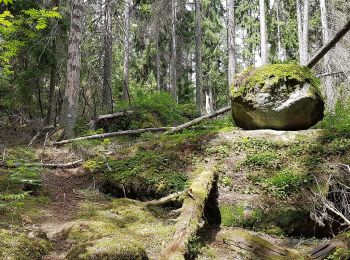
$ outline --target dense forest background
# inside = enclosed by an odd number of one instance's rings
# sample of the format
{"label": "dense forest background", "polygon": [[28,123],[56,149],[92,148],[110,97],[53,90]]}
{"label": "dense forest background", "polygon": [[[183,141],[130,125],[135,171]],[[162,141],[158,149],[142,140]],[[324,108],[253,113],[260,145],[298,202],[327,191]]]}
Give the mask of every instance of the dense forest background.
{"label": "dense forest background", "polygon": [[[80,0],[70,1],[59,0],[51,1],[4,1],[0,2],[0,94],[0,112],[2,125],[30,124],[51,125],[60,123],[65,129],[65,137],[73,136],[76,120],[83,126],[89,119],[99,115],[134,108],[141,111],[146,123],[134,127],[143,127],[178,124],[187,117],[210,113],[229,104],[229,87],[232,83],[233,75],[250,66],[257,66],[268,63],[294,62],[303,64],[346,23],[350,9],[350,3],[343,0],[300,1],[288,0],[262,1],[255,0],[201,1],[164,0],[146,1],[119,1],[109,0],[87,1]],[[348,64],[350,39],[348,35],[314,67],[315,73],[322,78],[324,94],[327,98],[328,111],[334,111],[337,101],[345,105],[349,96],[348,86],[350,69]],[[153,110],[156,118],[150,119],[149,110]]]}

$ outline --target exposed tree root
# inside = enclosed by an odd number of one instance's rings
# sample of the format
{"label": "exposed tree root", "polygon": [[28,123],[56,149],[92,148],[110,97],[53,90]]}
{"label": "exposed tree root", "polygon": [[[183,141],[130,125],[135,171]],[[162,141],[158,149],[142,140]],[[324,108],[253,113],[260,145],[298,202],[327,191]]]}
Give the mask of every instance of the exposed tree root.
{"label": "exposed tree root", "polygon": [[189,190],[185,190],[185,191],[178,192],[173,194],[171,194],[158,200],[155,200],[144,202],[145,207],[146,206],[160,206],[174,201],[178,199],[185,194],[190,192]]}
{"label": "exposed tree root", "polygon": [[75,168],[81,166],[83,162],[83,160],[78,160],[73,162],[67,163],[52,164],[44,163],[14,163],[0,162],[0,167],[10,168],[27,167],[41,167],[51,169],[56,169]]}
{"label": "exposed tree root", "polygon": [[203,171],[198,177],[194,179],[192,183],[188,192],[190,191],[189,195],[184,200],[183,205],[181,209],[181,213],[175,225],[176,230],[173,237],[171,241],[164,249],[161,253],[158,259],[166,260],[179,259],[184,259],[186,253],[188,249],[188,245],[191,238],[196,235],[197,232],[201,226],[201,222],[205,205],[216,178],[216,173],[209,169]]}

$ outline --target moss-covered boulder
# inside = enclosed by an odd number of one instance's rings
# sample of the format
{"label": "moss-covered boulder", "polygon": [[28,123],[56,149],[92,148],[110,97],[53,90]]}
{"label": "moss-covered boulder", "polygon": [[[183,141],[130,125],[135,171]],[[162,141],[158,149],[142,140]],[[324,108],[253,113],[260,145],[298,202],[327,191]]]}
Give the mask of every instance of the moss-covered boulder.
{"label": "moss-covered boulder", "polygon": [[234,85],[232,87],[232,107],[233,117],[236,125],[245,129],[264,129],[287,130],[302,130],[310,128],[323,118],[324,108],[324,102],[321,94],[319,90],[319,81],[308,68],[294,64],[274,64],[272,65],[267,65],[257,68],[250,68],[235,77]]}

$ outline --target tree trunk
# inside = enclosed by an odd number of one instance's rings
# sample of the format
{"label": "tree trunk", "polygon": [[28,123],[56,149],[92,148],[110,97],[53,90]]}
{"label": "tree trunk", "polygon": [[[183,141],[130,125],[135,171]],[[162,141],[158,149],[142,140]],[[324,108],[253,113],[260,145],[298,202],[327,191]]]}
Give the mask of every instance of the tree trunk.
{"label": "tree trunk", "polygon": [[[335,94],[335,90],[333,86],[332,77],[328,76],[326,76],[324,81],[326,96],[326,101],[327,107],[329,111],[333,112],[335,108],[335,103],[336,99]],[[321,19],[323,36],[323,44],[326,44],[329,40],[329,32],[326,3],[326,0],[320,0]],[[329,73],[331,71],[330,62],[330,55],[329,53],[324,56],[325,73]]]}
{"label": "tree trunk", "polygon": [[301,5],[300,0],[296,0],[296,4],[297,22],[298,38],[299,54],[299,58],[300,64],[303,58],[303,47],[302,43],[303,33],[302,20],[301,9]]}
{"label": "tree trunk", "polygon": [[261,47],[261,61],[262,65],[267,64],[268,60],[267,53],[267,35],[266,28],[265,9],[265,0],[259,0],[260,18],[260,29]]}
{"label": "tree trunk", "polygon": [[302,48],[301,65],[306,65],[308,61],[308,48],[309,28],[309,0],[304,0],[303,6],[303,10],[302,29]]}
{"label": "tree trunk", "polygon": [[157,81],[157,90],[160,91],[161,91],[161,56],[159,44],[159,32],[156,39],[156,49],[157,55],[156,59]]}
{"label": "tree trunk", "polygon": [[228,89],[230,97],[231,95],[231,88],[233,84],[236,67],[235,46],[235,9],[234,4],[235,6],[235,1],[233,0],[227,0],[227,34],[228,42],[227,40],[228,48]]}
{"label": "tree trunk", "polygon": [[130,35],[130,13],[132,4],[132,0],[126,0],[124,13],[125,25],[125,29],[124,27],[125,32],[124,47],[124,72],[123,91],[123,95],[122,97],[124,101],[129,101],[130,106],[131,104],[130,100],[129,83],[129,59],[130,45],[129,41]]}
{"label": "tree trunk", "polygon": [[171,3],[171,9],[172,13],[171,18],[171,28],[172,42],[171,40],[172,45],[172,49],[171,68],[170,74],[171,78],[171,92],[173,99],[177,102],[178,102],[178,98],[177,79],[177,70],[176,66],[177,56],[177,52],[176,31],[176,22],[177,18],[176,5],[176,0],[172,0]]}
{"label": "tree trunk", "polygon": [[[59,28],[57,20],[56,22],[57,30],[53,36],[52,45],[52,51],[53,53],[51,66],[50,71],[50,77],[48,103],[48,109],[46,117],[46,124],[51,126],[54,122],[55,124],[56,114],[56,96],[57,74],[57,57],[56,59],[57,51],[57,35],[59,35]],[[55,7],[59,8],[60,4],[60,0],[55,0],[54,3],[54,7]]]}
{"label": "tree trunk", "polygon": [[68,51],[67,74],[67,84],[64,95],[61,116],[60,120],[61,126],[64,130],[62,134],[61,138],[70,138],[74,136],[74,127],[77,119],[79,104],[80,78],[80,69],[81,65],[80,60],[81,56],[80,49],[80,45],[82,37],[82,30],[83,8],[84,0],[72,0],[71,5],[71,18],[69,40]]}
{"label": "tree trunk", "polygon": [[113,109],[112,86],[112,64],[113,60],[112,45],[112,19],[111,0],[105,0],[105,24],[104,47],[104,60],[103,79],[103,83],[102,104],[104,112],[113,113]]}
{"label": "tree trunk", "polygon": [[200,111],[203,115],[203,99],[202,78],[202,27],[201,8],[201,4],[200,0],[195,0],[195,17],[196,22],[195,39],[195,60],[196,66],[195,64],[196,78],[196,103],[198,111]]}

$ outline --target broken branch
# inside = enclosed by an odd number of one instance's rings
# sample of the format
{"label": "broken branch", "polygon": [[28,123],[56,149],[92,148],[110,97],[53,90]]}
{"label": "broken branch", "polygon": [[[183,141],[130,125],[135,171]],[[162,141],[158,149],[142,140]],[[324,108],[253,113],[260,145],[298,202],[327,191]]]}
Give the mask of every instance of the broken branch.
{"label": "broken branch", "polygon": [[172,194],[171,194],[158,200],[155,200],[144,202],[145,207],[146,206],[159,206],[172,202],[176,200],[180,197],[188,192],[188,190],[186,190],[184,191],[179,192]]}
{"label": "broken branch", "polygon": [[83,162],[83,160],[78,160],[73,162],[67,163],[52,164],[46,163],[11,163],[3,162],[5,161],[0,162],[0,167],[10,168],[27,167],[39,167],[51,169],[56,169],[75,168],[81,166]]}

